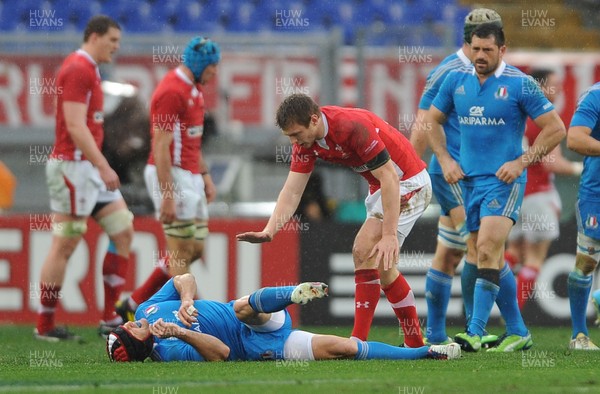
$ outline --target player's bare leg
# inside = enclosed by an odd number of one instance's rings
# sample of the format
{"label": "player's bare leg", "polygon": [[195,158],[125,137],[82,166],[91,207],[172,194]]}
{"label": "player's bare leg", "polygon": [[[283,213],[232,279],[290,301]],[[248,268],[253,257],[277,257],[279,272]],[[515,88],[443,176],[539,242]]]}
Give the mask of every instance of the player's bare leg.
{"label": "player's bare leg", "polygon": [[311,342],[312,353],[315,360],[342,359],[355,359],[359,360],[374,359],[386,359],[390,360],[430,358],[447,360],[459,358],[461,353],[459,345],[455,343],[447,345],[435,345],[430,347],[424,346],[416,348],[407,348],[392,346],[381,342],[365,341],[329,335],[313,334]]}

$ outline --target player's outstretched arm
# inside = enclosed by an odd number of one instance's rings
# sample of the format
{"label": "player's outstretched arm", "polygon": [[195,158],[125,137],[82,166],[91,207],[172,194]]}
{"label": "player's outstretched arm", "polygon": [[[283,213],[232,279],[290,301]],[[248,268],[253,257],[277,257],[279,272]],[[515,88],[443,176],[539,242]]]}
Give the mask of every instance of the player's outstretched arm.
{"label": "player's outstretched arm", "polygon": [[600,141],[591,136],[592,131],[589,127],[581,126],[574,126],[569,128],[567,136],[567,147],[571,150],[585,156],[600,156]]}
{"label": "player's outstretched arm", "polygon": [[153,335],[160,338],[166,338],[175,337],[190,345],[207,361],[225,361],[229,356],[230,352],[230,348],[217,338],[211,335],[198,332],[181,327],[176,324],[164,322],[162,317],[149,327]]}
{"label": "player's outstretched arm", "polygon": [[290,171],[286,181],[278,197],[274,211],[264,229],[260,232],[248,232],[237,234],[237,241],[244,241],[252,243],[271,242],[275,235],[293,216],[296,211],[305,188],[312,173],[302,173]]}

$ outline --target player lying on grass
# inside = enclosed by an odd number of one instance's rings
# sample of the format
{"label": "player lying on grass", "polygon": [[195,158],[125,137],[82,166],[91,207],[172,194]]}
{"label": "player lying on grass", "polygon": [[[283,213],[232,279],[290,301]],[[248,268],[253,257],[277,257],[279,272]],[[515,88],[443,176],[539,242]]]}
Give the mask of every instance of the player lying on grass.
{"label": "player lying on grass", "polygon": [[417,348],[401,348],[378,342],[364,341],[336,336],[315,334],[300,330],[292,329],[291,317],[285,308],[293,304],[304,304],[316,298],[322,298],[328,295],[328,285],[318,282],[301,284],[297,286],[273,287],[262,288],[248,296],[226,303],[207,300],[194,300],[196,289],[195,279],[190,273],[173,277],[152,297],[137,308],[134,322],[129,322],[112,331],[107,339],[107,352],[111,361],[142,361],[149,357],[156,361],[313,360],[352,358],[359,360],[366,359],[454,359],[460,357],[460,348],[458,344],[424,346]]}

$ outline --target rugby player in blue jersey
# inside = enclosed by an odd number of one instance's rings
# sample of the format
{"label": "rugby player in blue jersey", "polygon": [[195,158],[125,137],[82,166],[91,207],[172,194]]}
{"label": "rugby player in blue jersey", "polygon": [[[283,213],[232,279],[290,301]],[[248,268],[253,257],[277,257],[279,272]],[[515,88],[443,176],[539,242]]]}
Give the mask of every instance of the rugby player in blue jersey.
{"label": "rugby player in blue jersey", "polygon": [[[592,276],[600,257],[600,230],[598,221],[600,216],[600,83],[596,83],[587,90],[580,98],[568,131],[567,142],[568,148],[585,156],[583,163],[584,167],[581,177],[576,209],[578,230],[575,266],[568,278],[568,291],[570,303],[572,326],[572,335],[569,348],[576,350],[600,350],[597,346],[589,340],[586,320],[586,314],[589,296],[592,284]],[[596,290],[592,296],[597,309],[600,304],[600,291]]]}
{"label": "rugby player in blue jersey", "polygon": [[313,360],[347,358],[356,359],[388,359],[392,360],[429,358],[438,359],[454,359],[460,357],[460,346],[456,344],[424,346],[416,348],[397,347],[382,343],[327,335],[321,335],[291,328],[292,322],[286,307],[293,304],[305,304],[311,300],[328,296],[328,285],[318,282],[308,282],[293,286],[263,288],[249,295],[228,303],[205,300],[195,300],[196,288],[195,278],[189,273],[171,278],[156,294],[138,307],[135,317],[137,321],[126,323],[111,332],[107,339],[107,351],[111,361],[142,361],[150,356],[154,361],[204,361]]}
{"label": "rugby player in blue jersey", "polygon": [[[552,151],[565,136],[564,124],[537,84],[516,68],[505,63],[502,59],[506,49],[503,30],[497,24],[485,23],[476,27],[472,34],[471,51],[472,65],[448,73],[426,117],[432,129],[428,134],[429,142],[441,165],[446,181],[452,185],[462,179],[465,191],[464,198],[467,219],[466,226],[476,246],[478,272],[474,290],[473,314],[465,332],[456,335],[454,339],[467,351],[478,351],[481,347],[481,339],[495,301],[506,323],[506,332],[499,340],[497,345],[487,351],[506,352],[529,349],[533,344],[530,333],[524,323],[517,304],[515,279],[503,258],[504,246],[511,228],[518,217],[525,187],[527,166]],[[458,164],[448,153],[443,126],[452,109],[456,110],[460,127],[460,160]],[[541,131],[534,143],[523,153],[522,142],[527,115],[532,118]]]}
{"label": "rugby player in blue jersey", "polygon": [[[437,158],[433,154],[428,169],[432,183],[433,192],[441,209],[441,215],[438,222],[438,233],[436,250],[426,277],[425,290],[427,305],[427,326],[425,336],[426,344],[451,343],[452,339],[446,335],[446,315],[451,293],[452,281],[456,268],[467,253],[461,274],[461,289],[467,323],[472,315],[473,305],[473,293],[477,272],[475,245],[466,228],[466,217],[463,202],[463,192],[461,183],[449,184],[445,179]],[[451,71],[471,64],[470,55],[471,34],[475,27],[483,23],[495,23],[502,27],[501,17],[496,11],[484,8],[473,9],[465,18],[463,46],[456,52],[448,56],[428,74],[424,91],[420,101],[416,119],[412,126],[410,140],[418,154],[422,157],[427,147],[427,136],[428,126],[425,122],[425,117],[446,76]],[[446,137],[447,150],[454,160],[459,161],[460,139],[459,125],[456,111],[452,108],[443,127]],[[486,334],[482,338],[482,346],[497,342],[498,336]]]}

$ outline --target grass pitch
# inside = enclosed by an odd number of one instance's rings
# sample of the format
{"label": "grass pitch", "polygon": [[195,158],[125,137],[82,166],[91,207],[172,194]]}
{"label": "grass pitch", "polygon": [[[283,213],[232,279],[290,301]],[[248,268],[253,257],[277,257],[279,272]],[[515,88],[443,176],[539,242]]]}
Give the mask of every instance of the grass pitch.
{"label": "grass pitch", "polygon": [[[305,362],[147,363],[116,364],[109,362],[104,349],[105,343],[92,328],[79,328],[74,331],[84,336],[85,344],[69,343],[52,344],[33,339],[31,326],[1,326],[0,331],[0,392],[31,393],[69,393],[73,392],[171,394],[194,393],[270,393],[274,392],[295,393],[382,393],[405,394],[464,393],[600,393],[600,352],[574,352],[567,349],[570,332],[567,328],[532,328],[534,347],[529,351],[506,354],[464,353],[461,359],[453,361],[422,360],[414,361],[352,361],[348,360]],[[392,327],[373,327],[370,339],[395,344],[399,344],[398,330]],[[302,327],[313,332],[348,335],[351,328],[313,327]],[[592,328],[591,336],[600,342],[600,333]],[[461,330],[457,327],[447,330],[451,335]],[[500,333],[500,329],[490,328],[490,332]]]}

